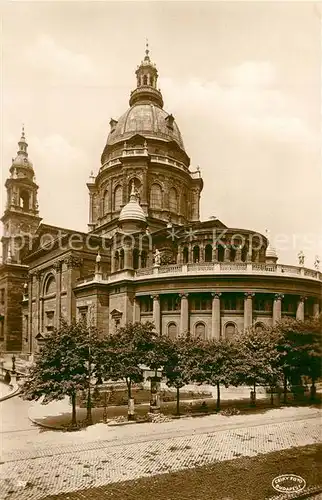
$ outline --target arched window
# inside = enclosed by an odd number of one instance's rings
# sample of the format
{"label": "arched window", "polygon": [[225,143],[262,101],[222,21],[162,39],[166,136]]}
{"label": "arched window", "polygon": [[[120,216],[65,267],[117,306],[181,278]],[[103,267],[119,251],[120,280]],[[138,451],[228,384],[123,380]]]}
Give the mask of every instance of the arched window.
{"label": "arched window", "polygon": [[185,217],[188,217],[187,208],[187,197],[186,193],[183,193],[182,198],[182,212]]}
{"label": "arched window", "polygon": [[109,195],[107,189],[104,194],[103,205],[103,212],[104,214],[108,213],[109,209],[108,202],[109,204]]}
{"label": "arched window", "polygon": [[147,252],[143,250],[141,253],[141,268],[145,268],[147,265]]}
{"label": "arched window", "polygon": [[178,199],[177,192],[175,188],[171,188],[169,192],[169,210],[172,212],[177,213],[178,211]]}
{"label": "arched window", "polygon": [[201,322],[198,322],[195,326],[195,335],[200,338],[205,339],[206,335],[206,331],[205,324]]}
{"label": "arched window", "polygon": [[193,261],[194,263],[198,263],[200,259],[200,252],[199,245],[198,247],[197,245],[193,247]]}
{"label": "arched window", "polygon": [[113,206],[113,210],[116,211],[120,210],[122,203],[122,188],[119,184],[115,189],[114,191]]}
{"label": "arched window", "polygon": [[205,262],[212,262],[212,246],[211,244],[207,244],[205,247]]}
{"label": "arched window", "polygon": [[174,339],[177,337],[177,326],[175,322],[170,322],[168,325],[167,329],[169,338]]}
{"label": "arched window", "polygon": [[52,294],[56,292],[56,282],[54,276],[51,275],[47,277],[47,278],[44,285],[44,295],[48,295]]}
{"label": "arched window", "polygon": [[20,207],[24,210],[29,210],[29,205],[30,195],[28,191],[24,190],[20,192]]}
{"label": "arched window", "polygon": [[120,252],[116,251],[114,257],[114,266],[116,272],[119,268],[119,253]]}
{"label": "arched window", "polygon": [[265,329],[265,325],[263,323],[259,322],[258,321],[255,325],[255,331],[258,333],[260,333],[264,331]]}
{"label": "arched window", "polygon": [[148,79],[147,75],[144,75],[143,78],[143,85],[147,85],[148,83]]}
{"label": "arched window", "polygon": [[160,186],[158,185],[160,184],[152,184],[150,191],[150,204],[151,208],[157,209],[161,209],[162,207],[162,191]]}
{"label": "arched window", "polygon": [[237,332],[237,329],[235,323],[230,322],[225,325],[225,338],[228,339],[228,340],[233,338]]}
{"label": "arched window", "polygon": [[139,250],[136,248],[134,248],[133,251],[133,269],[138,269],[139,265]]}
{"label": "arched window", "polygon": [[183,250],[183,262],[184,264],[188,263],[189,254],[188,247],[184,247]]}
{"label": "arched window", "polygon": [[224,260],[224,247],[222,245],[218,245],[218,262],[223,262]]}
{"label": "arched window", "polygon": [[123,269],[124,267],[124,251],[122,248],[120,251],[119,265],[119,269]]}

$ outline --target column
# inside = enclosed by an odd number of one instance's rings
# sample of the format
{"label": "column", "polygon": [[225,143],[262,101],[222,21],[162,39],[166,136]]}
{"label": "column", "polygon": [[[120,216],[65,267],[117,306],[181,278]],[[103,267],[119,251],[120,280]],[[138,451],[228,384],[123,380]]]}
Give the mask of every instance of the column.
{"label": "column", "polygon": [[76,302],[73,291],[73,288],[76,282],[77,278],[79,278],[80,273],[79,269],[82,264],[82,260],[79,256],[75,255],[68,255],[64,261],[67,267],[67,314],[66,314],[68,323],[71,323],[76,316]]}
{"label": "column", "polygon": [[35,302],[36,308],[36,335],[39,335],[41,326],[40,321],[40,285],[41,275],[39,271],[35,273],[36,281],[36,304]]}
{"label": "column", "polygon": [[278,293],[274,295],[273,310],[273,326],[277,324],[276,323],[280,321],[282,317],[282,300],[284,297],[284,295],[279,293]]}
{"label": "column", "polygon": [[91,225],[93,222],[93,193],[91,192],[89,192],[89,224]]}
{"label": "column", "polygon": [[59,261],[54,264],[54,266],[56,273],[56,318],[55,316],[56,328],[58,329],[60,328],[61,312],[61,279],[62,263],[63,262]]}
{"label": "column", "polygon": [[202,263],[205,261],[205,257],[204,255],[205,249],[205,245],[204,243],[200,243],[199,248],[199,262]]}
{"label": "column", "polygon": [[212,251],[212,261],[214,262],[218,262],[218,249],[216,244],[213,244]]}
{"label": "column", "polygon": [[155,294],[150,297],[153,299],[153,322],[155,326],[156,332],[160,334],[161,332],[161,323],[160,304],[160,298],[158,294]]}
{"label": "column", "polygon": [[188,298],[188,294],[184,293],[179,295],[181,299],[181,305],[180,326],[180,334],[184,334],[188,332],[189,328],[189,317]]}
{"label": "column", "polygon": [[212,295],[212,323],[211,338],[214,339],[219,339],[220,337],[220,299],[221,293],[213,292]]}
{"label": "column", "polygon": [[131,247],[126,246],[122,249],[124,249],[124,269],[133,269],[133,262],[132,255],[132,251]]}
{"label": "column", "polygon": [[133,322],[140,322],[140,302],[138,297],[134,297],[133,304]]}
{"label": "column", "polygon": [[249,328],[252,324],[252,300],[255,294],[250,292],[247,292],[243,295],[245,296],[244,303],[244,329]]}
{"label": "column", "polygon": [[315,318],[319,316],[320,312],[320,306],[319,301],[315,301],[317,302],[314,302],[313,307],[313,317],[315,317]]}
{"label": "column", "polygon": [[29,352],[32,353],[33,351],[33,330],[32,311],[32,303],[33,293],[32,289],[33,279],[33,275],[29,275],[28,292],[28,326],[29,346]]}
{"label": "column", "polygon": [[252,262],[252,235],[250,236],[248,241],[249,241],[247,257],[247,261],[248,263]]}
{"label": "column", "polygon": [[191,241],[188,245],[188,263],[192,263],[193,261],[192,245]]}
{"label": "column", "polygon": [[298,302],[296,314],[296,319],[300,321],[304,321],[305,307],[305,302],[306,298],[307,297],[301,296]]}

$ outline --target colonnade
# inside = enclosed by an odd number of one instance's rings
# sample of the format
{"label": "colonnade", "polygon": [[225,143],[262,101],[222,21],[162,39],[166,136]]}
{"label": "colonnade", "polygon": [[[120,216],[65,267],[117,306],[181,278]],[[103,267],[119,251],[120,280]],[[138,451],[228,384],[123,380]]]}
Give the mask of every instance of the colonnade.
{"label": "colonnade", "polygon": [[[211,293],[212,297],[211,318],[211,338],[218,339],[221,333],[221,292],[215,291]],[[180,334],[186,333],[189,329],[189,293],[179,293],[180,301]],[[253,323],[253,300],[255,296],[255,292],[244,292],[244,329],[250,327]],[[157,332],[161,334],[161,315],[160,294],[154,294],[150,296],[153,300],[153,320]],[[282,317],[282,303],[284,295],[276,292],[273,297],[272,322],[274,326]],[[296,313],[296,319],[303,321],[305,310],[304,305],[307,297],[302,296],[298,298]],[[140,306],[139,297],[137,296],[134,302],[134,321],[140,321]],[[313,305],[313,315],[318,317],[320,310],[320,306],[317,299]]]}

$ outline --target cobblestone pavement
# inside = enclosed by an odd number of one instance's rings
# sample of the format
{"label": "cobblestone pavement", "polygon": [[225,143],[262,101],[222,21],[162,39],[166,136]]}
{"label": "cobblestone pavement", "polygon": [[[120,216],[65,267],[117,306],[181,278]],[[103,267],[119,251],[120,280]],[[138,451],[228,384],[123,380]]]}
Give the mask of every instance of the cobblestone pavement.
{"label": "cobblestone pavement", "polygon": [[314,408],[289,408],[246,417],[242,416],[232,417],[210,416],[202,418],[185,419],[162,424],[141,424],[122,427],[109,427],[99,424],[89,430],[73,433],[50,432],[40,433],[31,428],[9,435],[3,434],[3,441],[1,483],[2,499],[21,500],[36,500],[51,494],[78,490],[136,478],[208,464],[217,461],[227,460],[243,456],[253,456],[263,453],[316,443],[320,441],[320,412]]}

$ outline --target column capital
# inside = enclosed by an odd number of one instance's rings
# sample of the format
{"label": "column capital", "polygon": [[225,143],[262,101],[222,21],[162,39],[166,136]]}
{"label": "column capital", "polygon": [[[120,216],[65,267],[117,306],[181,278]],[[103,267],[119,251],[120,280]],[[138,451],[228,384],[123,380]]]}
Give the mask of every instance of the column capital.
{"label": "column capital", "polygon": [[31,273],[30,272],[31,276],[34,276],[38,282],[41,280],[42,275],[42,271],[41,270],[37,270],[35,271]]}
{"label": "column capital", "polygon": [[56,273],[61,272],[62,268],[63,261],[62,260],[58,260],[60,261],[57,261],[53,263],[53,267],[56,272]]}
{"label": "column capital", "polygon": [[179,293],[179,296],[181,299],[188,298],[189,294],[190,293]]}
{"label": "column capital", "polygon": [[276,293],[275,295],[274,293],[274,299],[277,300],[282,300],[284,298],[284,294],[280,293]]}
{"label": "column capital", "polygon": [[299,301],[301,302],[305,302],[306,301],[308,297],[306,296],[300,296]]}
{"label": "column capital", "polygon": [[246,300],[248,299],[252,299],[255,295],[255,293],[253,292],[245,292],[244,295]]}
{"label": "column capital", "polygon": [[152,298],[154,300],[159,300],[159,296],[160,298],[159,294],[153,294],[149,297]]}
{"label": "column capital", "polygon": [[221,297],[222,293],[220,292],[212,292],[211,294],[213,298],[217,298],[219,299]]}

